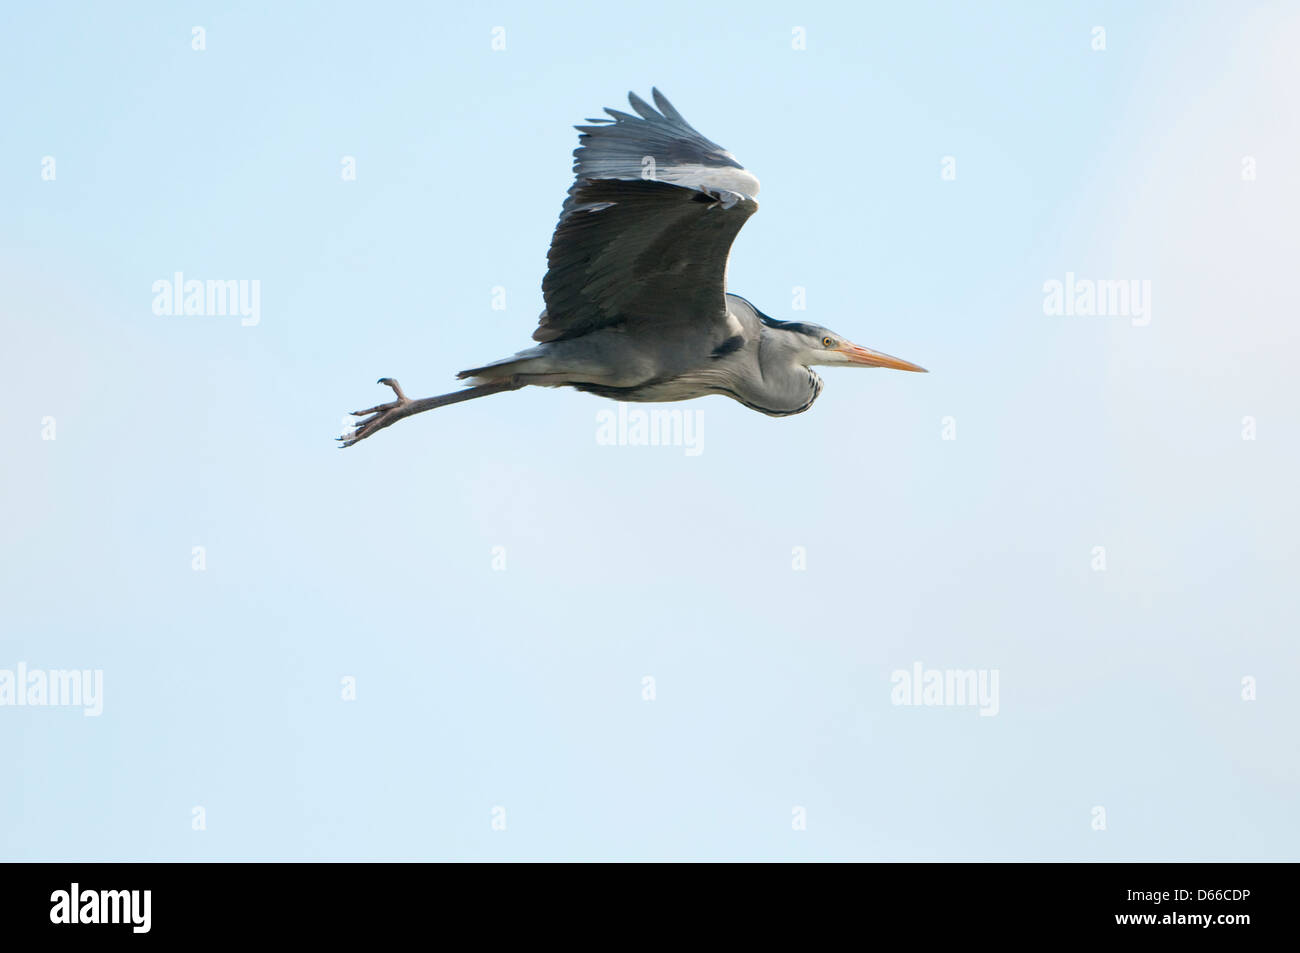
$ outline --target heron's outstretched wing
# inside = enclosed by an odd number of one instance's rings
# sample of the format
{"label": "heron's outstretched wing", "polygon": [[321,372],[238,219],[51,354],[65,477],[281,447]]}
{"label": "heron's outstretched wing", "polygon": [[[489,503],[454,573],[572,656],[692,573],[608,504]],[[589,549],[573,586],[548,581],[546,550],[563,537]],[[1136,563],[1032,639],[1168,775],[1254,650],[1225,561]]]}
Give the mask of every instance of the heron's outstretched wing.
{"label": "heron's outstretched wing", "polygon": [[606,109],[612,120],[589,120],[596,124],[576,127],[582,132],[574,163],[575,179],[552,239],[543,287],[546,308],[533,339],[544,342],[580,336],[595,329],[631,320],[725,319],[725,271],[730,247],[738,231],[757,208],[758,181],[727,152],[695,131],[657,90],[652,91],[658,111],[632,93],[628,98],[638,116]]}

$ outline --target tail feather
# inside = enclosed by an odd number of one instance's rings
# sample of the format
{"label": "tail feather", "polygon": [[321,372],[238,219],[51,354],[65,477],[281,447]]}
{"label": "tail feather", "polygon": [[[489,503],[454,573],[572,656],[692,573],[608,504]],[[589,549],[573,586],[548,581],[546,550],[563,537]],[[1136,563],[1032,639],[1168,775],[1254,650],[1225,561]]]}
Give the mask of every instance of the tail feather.
{"label": "tail feather", "polygon": [[512,377],[529,369],[529,365],[536,365],[540,350],[539,348],[532,348],[518,353],[510,357],[459,372],[456,377],[461,380],[469,380],[473,383],[480,384],[488,383]]}

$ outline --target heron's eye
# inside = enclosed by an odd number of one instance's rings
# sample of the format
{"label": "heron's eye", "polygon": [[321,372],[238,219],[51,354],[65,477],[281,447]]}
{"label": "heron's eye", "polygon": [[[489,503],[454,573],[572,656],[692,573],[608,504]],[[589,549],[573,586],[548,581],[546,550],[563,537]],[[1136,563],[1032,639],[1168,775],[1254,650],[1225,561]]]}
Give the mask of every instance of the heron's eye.
{"label": "heron's eye", "polygon": [[822,343],[823,347],[828,348],[833,347],[835,343],[833,338],[827,336],[822,339]]}

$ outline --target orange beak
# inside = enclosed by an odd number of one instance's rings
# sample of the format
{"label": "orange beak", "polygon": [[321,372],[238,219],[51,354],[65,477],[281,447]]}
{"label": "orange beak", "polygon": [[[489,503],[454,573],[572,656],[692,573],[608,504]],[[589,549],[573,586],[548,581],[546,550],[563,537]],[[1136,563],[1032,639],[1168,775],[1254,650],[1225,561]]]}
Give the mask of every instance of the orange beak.
{"label": "orange beak", "polygon": [[904,360],[866,348],[851,344],[845,343],[837,351],[845,356],[851,364],[861,366],[890,368],[906,371],[927,373],[926,369]]}

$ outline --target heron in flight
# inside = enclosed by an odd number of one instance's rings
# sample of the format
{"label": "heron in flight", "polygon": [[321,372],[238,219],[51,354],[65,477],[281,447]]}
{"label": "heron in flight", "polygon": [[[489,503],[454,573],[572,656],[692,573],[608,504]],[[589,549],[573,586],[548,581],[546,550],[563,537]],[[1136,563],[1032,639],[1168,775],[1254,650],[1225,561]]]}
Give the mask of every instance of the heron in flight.
{"label": "heron in flight", "polygon": [[811,368],[818,365],[925,370],[915,364],[857,345],[820,325],[772,319],[724,286],[729,250],[740,229],[757,209],[758,181],[728,151],[703,136],[655,88],[653,108],[633,92],[628,99],[636,115],[607,108],[608,119],[588,119],[574,154],[574,179],[552,238],[543,288],[545,307],[532,338],[540,343],[504,359],[458,373],[469,385],[457,392],[421,399],[409,399],[395,379],[381,378],[397,399],[353,414],[362,419],[339,440],[346,448],[409,416],[442,406],[528,386],[569,387],[619,401],[669,402],[720,393],[771,417],[805,412],[821,393],[823,381]]}

